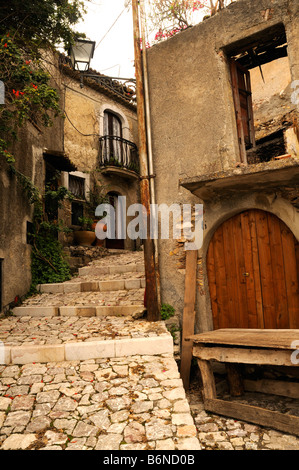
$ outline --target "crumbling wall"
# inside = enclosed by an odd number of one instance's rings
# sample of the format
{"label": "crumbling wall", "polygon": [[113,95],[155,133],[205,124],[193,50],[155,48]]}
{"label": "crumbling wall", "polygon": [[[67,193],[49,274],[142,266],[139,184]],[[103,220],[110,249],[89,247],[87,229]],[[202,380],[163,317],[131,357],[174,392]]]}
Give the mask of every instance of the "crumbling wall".
{"label": "crumbling wall", "polygon": [[[194,204],[202,202],[179,185],[181,180],[193,177],[219,173],[240,165],[240,156],[235,113],[228,59],[230,52],[246,44],[249,38],[263,36],[263,32],[283,23],[286,31],[288,46],[289,74],[286,81],[299,79],[299,50],[298,46],[299,28],[299,3],[295,0],[239,0],[214,16],[166,41],[154,46],[148,50],[148,60],[152,133],[155,174],[156,199],[158,204]],[[171,304],[182,313],[184,302],[184,270],[180,268],[181,247],[178,248],[175,240],[159,240],[159,259],[162,301]],[[211,324],[208,313],[209,298],[204,267],[204,254],[200,251],[197,299],[197,325],[200,330],[211,329]],[[222,218],[232,202],[222,205],[205,204],[205,217]],[[274,99],[283,115],[281,104],[291,103],[290,87],[283,84],[284,96],[274,93]],[[255,208],[255,194],[246,201]],[[234,202],[242,210],[237,197]]]}

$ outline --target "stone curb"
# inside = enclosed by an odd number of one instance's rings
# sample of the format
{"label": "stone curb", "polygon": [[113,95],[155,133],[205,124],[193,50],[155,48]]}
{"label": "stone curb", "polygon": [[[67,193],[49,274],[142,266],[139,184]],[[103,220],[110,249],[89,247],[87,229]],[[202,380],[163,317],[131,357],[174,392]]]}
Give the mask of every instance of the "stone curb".
{"label": "stone curb", "polygon": [[154,337],[110,340],[106,340],[79,342],[73,342],[62,344],[10,346],[3,346],[4,352],[1,356],[1,365],[7,365],[11,364],[18,365],[22,365],[30,363],[42,363],[72,361],[77,361],[93,359],[110,358],[122,357],[138,355],[158,355],[166,353],[173,353],[173,340],[170,334],[166,333],[158,337]]}
{"label": "stone curb", "polygon": [[57,283],[51,284],[41,284],[37,286],[37,290],[41,293],[55,294],[64,293],[96,292],[100,292],[115,291],[137,289],[145,288],[145,279],[144,278],[140,279],[115,280],[105,281],[76,282]]}
{"label": "stone curb", "polygon": [[82,316],[88,317],[97,316],[130,316],[145,310],[143,305],[133,305],[111,306],[87,306],[79,305],[77,306],[46,307],[40,306],[29,306],[17,307],[13,309],[13,314],[18,317],[22,316],[41,317],[73,316],[81,317]]}

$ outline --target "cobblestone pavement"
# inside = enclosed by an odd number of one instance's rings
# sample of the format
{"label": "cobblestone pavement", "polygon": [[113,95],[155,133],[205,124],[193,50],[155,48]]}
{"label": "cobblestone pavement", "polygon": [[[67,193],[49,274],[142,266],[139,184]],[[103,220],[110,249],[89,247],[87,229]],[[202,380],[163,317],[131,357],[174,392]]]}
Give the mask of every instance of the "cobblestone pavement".
{"label": "cobblestone pavement", "polygon": [[84,449],[107,450],[163,450],[200,449],[196,436],[196,430],[175,361],[170,353],[158,356],[143,356],[75,362],[39,364],[30,364],[23,366],[1,366],[0,399],[0,441],[2,449],[41,449],[66,450]]}
{"label": "cobblestone pavement", "polygon": [[[276,430],[237,420],[217,415],[204,411],[204,406],[201,397],[201,383],[196,374],[186,395],[197,430],[197,436],[203,450],[299,450],[299,438],[293,435],[283,433]],[[281,397],[259,394],[254,394],[246,393],[244,398],[239,400],[245,403],[264,407],[275,411],[282,411],[286,405],[292,403],[292,414],[299,416],[299,405],[298,400],[288,400]],[[222,398],[228,398],[224,393]]]}
{"label": "cobblestone pavement", "polygon": [[105,306],[128,305],[142,305],[144,300],[144,289],[132,289],[130,290],[98,292],[74,293],[76,292],[61,294],[60,293],[54,294],[43,293],[35,295],[23,302],[23,307],[30,306],[34,307],[39,306],[53,306],[53,307],[82,305],[83,306]]}
{"label": "cobblestone pavement", "polygon": [[0,341],[4,342],[8,346],[56,344],[76,342],[95,341],[102,341],[114,339],[147,338],[169,334],[165,326],[164,322],[158,322],[150,323],[145,320],[133,320],[131,316],[121,317],[59,317],[37,318],[27,316],[18,318],[13,316],[4,319],[0,319]]}
{"label": "cobblestone pavement", "polygon": [[[201,384],[197,374],[192,375],[190,391],[184,392],[176,361],[171,353],[155,355],[138,355],[122,357],[51,363],[31,363],[23,365],[0,365],[0,449],[81,450],[186,450],[299,450],[299,438],[273,430],[205,412],[200,392]],[[56,344],[70,342],[148,337],[165,335],[165,327],[163,322],[153,325],[141,320],[134,320],[130,317],[62,317],[34,318],[29,317],[11,317],[0,319],[0,341],[10,345],[41,344]],[[125,253],[117,256],[107,257],[92,262],[92,266],[103,266],[140,263],[143,253]],[[68,303],[99,302],[98,292],[74,294],[58,296],[55,301]],[[134,303],[135,291],[126,291],[126,301],[118,291],[100,294],[110,295],[106,299],[101,296],[101,301]],[[28,303],[37,301],[44,305],[49,301],[53,302],[52,294],[43,294],[28,299]],[[100,276],[112,279],[133,278],[132,273]],[[274,410],[280,405],[280,398],[265,398]],[[83,280],[94,280],[94,275],[81,276]],[[142,273],[133,273],[138,278]]]}

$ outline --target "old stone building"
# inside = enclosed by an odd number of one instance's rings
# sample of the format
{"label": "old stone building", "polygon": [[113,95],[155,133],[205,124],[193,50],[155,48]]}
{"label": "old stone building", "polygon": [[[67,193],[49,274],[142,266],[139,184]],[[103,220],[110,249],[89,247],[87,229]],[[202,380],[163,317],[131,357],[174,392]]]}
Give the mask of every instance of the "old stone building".
{"label": "old stone building", "polygon": [[[204,235],[203,246],[199,251],[197,277],[196,332],[220,328],[299,328],[299,286],[298,282],[299,256],[299,215],[298,210],[299,156],[297,116],[298,112],[299,44],[299,3],[295,0],[239,0],[210,18],[151,48],[148,52],[148,60],[153,153],[155,172],[156,199],[158,204],[204,204]],[[184,245],[176,240],[159,240],[159,261],[162,300],[172,305],[182,313],[185,282]]]}
{"label": "old stone building", "polygon": [[[63,175],[63,184],[72,191],[77,191],[77,199],[72,204],[72,208],[68,222],[68,226],[76,226],[76,218],[84,213],[84,197],[88,199],[89,193],[93,191],[96,183],[101,189],[101,195],[107,197],[107,201],[114,206],[116,213],[116,220],[121,219],[121,213],[126,214],[127,208],[131,205],[139,202],[139,165],[137,147],[137,124],[136,105],[134,101],[134,83],[128,85],[112,80],[105,80],[105,76],[89,71],[94,78],[85,77],[83,84],[79,72],[75,72],[66,62],[62,67],[64,98],[64,107],[66,116],[64,130],[64,141],[65,151],[77,167],[77,171]],[[128,221],[124,220],[123,232],[120,238],[116,232],[115,239],[106,239],[105,246],[110,248],[136,249],[136,242],[131,240],[127,237],[126,228]],[[125,198],[126,207],[120,207],[120,196]]]}
{"label": "old stone building", "polygon": [[[43,195],[46,185],[58,174],[57,186],[65,186],[74,196],[72,203],[66,203],[63,208],[57,209],[57,218],[62,220],[66,226],[74,230],[79,228],[78,218],[92,214],[86,214],[87,203],[96,185],[99,189],[99,193],[115,206],[116,214],[125,214],[126,207],[117,208],[118,196],[125,196],[127,205],[138,202],[138,156],[136,142],[137,127],[136,106],[132,100],[132,91],[115,82],[100,83],[86,78],[82,89],[80,75],[71,69],[66,58],[58,57],[53,61],[52,55],[47,61],[53,84],[60,94],[60,106],[67,116],[56,118],[52,127],[44,128],[30,122],[22,129],[12,151],[16,158],[16,168],[27,177]],[[33,217],[33,207],[29,202],[22,187],[18,184],[15,177],[8,172],[6,164],[1,161],[0,178],[1,222],[0,227],[0,311],[7,311],[14,302],[28,293],[31,285],[31,258],[30,229]],[[108,248],[136,249],[137,242],[121,238],[116,233],[116,239],[107,240],[104,245]],[[69,237],[59,233],[60,241],[66,246],[76,243],[71,231]]]}

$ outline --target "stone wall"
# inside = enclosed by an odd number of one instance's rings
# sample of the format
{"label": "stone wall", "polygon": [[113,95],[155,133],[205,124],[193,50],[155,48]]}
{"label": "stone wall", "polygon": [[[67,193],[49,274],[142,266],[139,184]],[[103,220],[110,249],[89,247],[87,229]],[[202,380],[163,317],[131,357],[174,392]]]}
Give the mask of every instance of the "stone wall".
{"label": "stone wall", "polygon": [[[298,46],[299,28],[299,3],[295,0],[239,0],[214,16],[170,39],[156,45],[148,50],[148,60],[152,130],[156,196],[158,204],[187,204],[204,203],[205,221],[204,249],[199,252],[197,303],[197,331],[212,329],[209,290],[205,268],[205,256],[210,235],[219,223],[229,217],[232,210],[241,211],[250,208],[261,208],[272,211],[292,225],[292,231],[298,222],[298,214],[288,200],[275,199],[275,194],[265,196],[266,187],[259,190],[248,187],[248,194],[241,197],[236,193],[234,197],[213,202],[200,199],[182,186],[180,182],[196,177],[205,179],[205,175],[221,175],[230,169],[240,166],[240,157],[232,89],[227,55],[229,51],[243,45],[249,37],[262,37],[264,31],[282,24],[285,28],[288,42],[288,70],[286,70],[286,61],[282,61],[282,73],[280,77],[283,90],[286,84],[299,78],[299,50]],[[184,303],[184,248],[174,240],[159,240],[159,258],[162,301],[171,304],[182,314]],[[280,97],[272,109],[281,114]],[[257,87],[263,96],[258,76],[256,76]],[[274,96],[280,87],[279,81],[273,89]],[[284,100],[283,105],[290,103],[290,93]]]}

